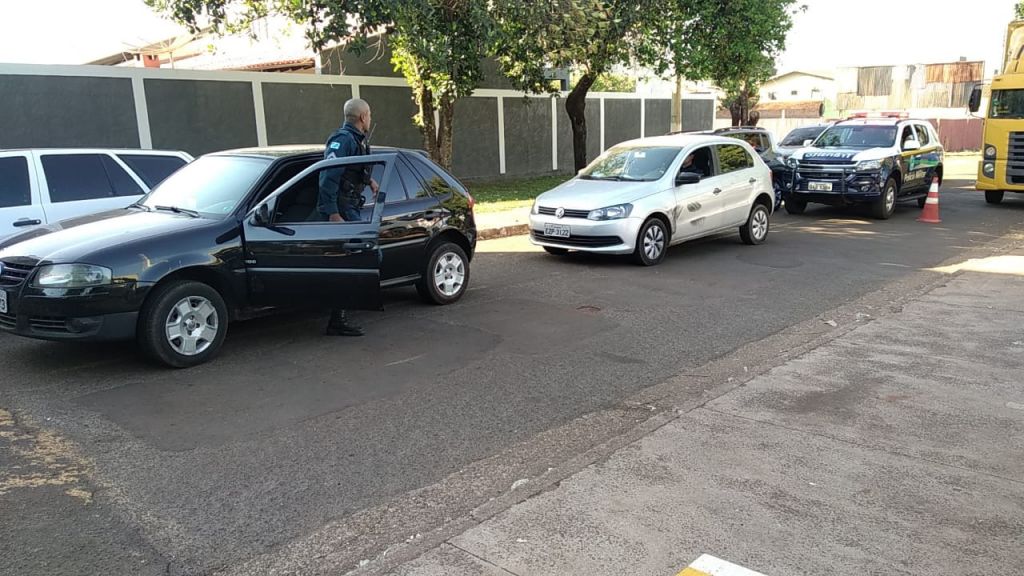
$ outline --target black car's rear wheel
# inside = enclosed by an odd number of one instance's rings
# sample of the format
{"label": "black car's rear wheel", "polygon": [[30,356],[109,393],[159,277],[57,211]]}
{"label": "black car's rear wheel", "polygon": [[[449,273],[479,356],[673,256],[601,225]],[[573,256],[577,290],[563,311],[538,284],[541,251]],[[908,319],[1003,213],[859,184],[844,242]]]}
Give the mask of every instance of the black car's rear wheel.
{"label": "black car's rear wheel", "polygon": [[207,361],[217,354],[224,340],[228,327],[228,311],[224,300],[216,290],[204,283],[186,280],[177,280],[159,287],[147,300],[140,313],[137,335],[137,341],[142,351],[150,358],[171,367],[182,368],[194,366]]}
{"label": "black car's rear wheel", "polygon": [[428,303],[442,305],[454,303],[461,298],[467,289],[470,278],[469,259],[462,248],[453,242],[443,241],[436,245],[430,253],[420,279],[415,286],[421,298]]}

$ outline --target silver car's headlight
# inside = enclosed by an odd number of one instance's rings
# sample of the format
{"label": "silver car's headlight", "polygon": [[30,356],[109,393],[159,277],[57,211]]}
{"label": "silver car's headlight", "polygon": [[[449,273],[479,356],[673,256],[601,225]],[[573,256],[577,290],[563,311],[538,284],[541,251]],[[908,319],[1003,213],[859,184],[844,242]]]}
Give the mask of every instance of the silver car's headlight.
{"label": "silver car's headlight", "polygon": [[588,215],[588,219],[593,220],[610,220],[626,218],[629,216],[633,207],[631,204],[621,204],[591,211]]}
{"label": "silver car's headlight", "polygon": [[59,264],[43,266],[36,275],[33,283],[36,287],[49,288],[79,288],[109,285],[112,281],[112,272],[109,268],[85,264]]}
{"label": "silver car's headlight", "polygon": [[539,214],[539,204],[537,200],[535,200],[532,206],[531,210],[531,214],[535,215]]}
{"label": "silver car's headlight", "polygon": [[881,169],[882,165],[880,160],[869,160],[867,161],[863,161],[858,163],[856,167],[856,171],[875,171]]}

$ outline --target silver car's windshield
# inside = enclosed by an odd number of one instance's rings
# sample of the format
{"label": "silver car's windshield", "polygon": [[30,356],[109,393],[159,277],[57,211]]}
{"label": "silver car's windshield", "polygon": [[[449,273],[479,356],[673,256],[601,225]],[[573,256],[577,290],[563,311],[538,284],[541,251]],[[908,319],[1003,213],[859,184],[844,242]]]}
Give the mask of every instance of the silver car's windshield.
{"label": "silver car's windshield", "polygon": [[235,156],[206,156],[186,165],[162,182],[136,205],[149,209],[212,217],[221,217],[234,211],[269,165],[269,159]]}
{"label": "silver car's windshield", "polygon": [[660,179],[666,172],[672,162],[682,149],[678,147],[613,147],[598,158],[580,173],[580,178],[596,180],[635,181],[652,181]]}

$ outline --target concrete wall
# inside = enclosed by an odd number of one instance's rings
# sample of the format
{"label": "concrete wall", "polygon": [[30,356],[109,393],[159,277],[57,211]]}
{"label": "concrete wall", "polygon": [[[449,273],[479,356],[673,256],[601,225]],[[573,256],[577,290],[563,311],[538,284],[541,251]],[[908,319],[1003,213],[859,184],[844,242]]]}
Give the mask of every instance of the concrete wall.
{"label": "concrete wall", "polygon": [[[372,144],[423,149],[422,137],[412,120],[417,111],[404,79],[392,77],[305,75],[77,66],[0,65],[0,148],[31,147],[132,147],[178,149],[197,155],[218,150],[250,146],[321,143],[342,122],[342,103],[356,93],[372,104],[375,126]],[[462,178],[496,178],[573,171],[572,133],[564,105],[566,95],[528,95],[505,89],[485,88],[456,104],[453,171]],[[666,99],[644,99],[630,95],[594,93],[587,99],[588,161],[623,140],[668,133],[670,126],[670,102]],[[688,129],[711,129],[712,100],[684,100],[684,118]],[[376,62],[361,70],[379,72]]]}
{"label": "concrete wall", "polygon": [[131,80],[127,78],[68,77],[43,75],[33,76],[0,76],[0,148],[60,146],[136,147],[140,145]]}

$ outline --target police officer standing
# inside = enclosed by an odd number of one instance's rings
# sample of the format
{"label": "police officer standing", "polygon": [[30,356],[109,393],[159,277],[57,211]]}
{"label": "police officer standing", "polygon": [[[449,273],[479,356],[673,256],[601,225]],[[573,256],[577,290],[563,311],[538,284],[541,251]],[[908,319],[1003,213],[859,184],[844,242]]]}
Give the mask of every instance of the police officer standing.
{"label": "police officer standing", "polygon": [[[359,166],[350,168],[327,169],[322,171],[319,178],[319,188],[318,209],[322,220],[333,222],[354,222],[362,219],[360,210],[363,204],[363,191],[368,184],[375,195],[379,185],[371,178],[371,166]],[[342,127],[332,133],[326,142],[325,159],[367,155],[371,152],[366,138],[371,125],[371,108],[365,100],[355,98],[347,101],[344,106],[345,121]],[[349,323],[344,309],[336,308],[332,310],[326,333],[330,335],[353,336],[363,336],[362,329]]]}

